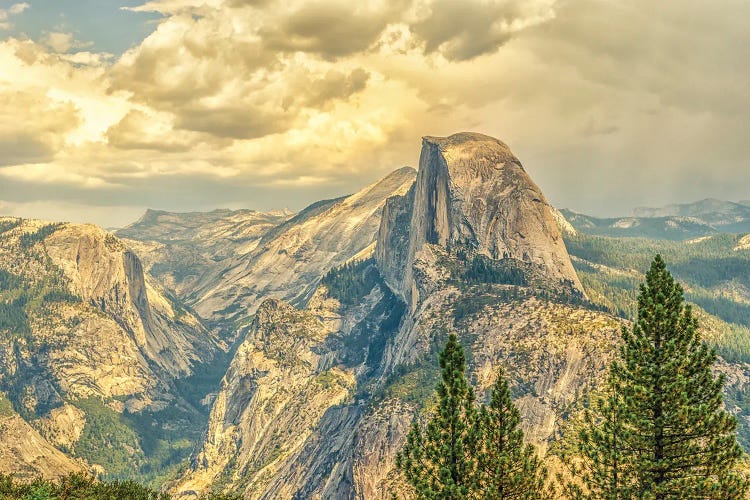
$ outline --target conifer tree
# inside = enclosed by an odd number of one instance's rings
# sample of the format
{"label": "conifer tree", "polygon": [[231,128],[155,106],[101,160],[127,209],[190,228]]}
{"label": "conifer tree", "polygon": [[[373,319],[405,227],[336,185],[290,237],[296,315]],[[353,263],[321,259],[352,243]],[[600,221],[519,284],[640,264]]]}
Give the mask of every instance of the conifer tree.
{"label": "conifer tree", "polygon": [[[657,255],[648,272],[638,298],[638,317],[631,329],[624,329],[620,360],[612,364],[610,386],[617,394],[604,405],[600,418],[605,423],[588,433],[581,434],[584,459],[591,461],[582,480],[595,498],[698,499],[741,499],[748,493],[748,482],[734,471],[742,453],[735,436],[737,421],[722,409],[723,376],[714,377],[711,370],[717,355],[700,340],[697,322],[689,306],[684,303],[683,290],[673,279],[661,257]],[[612,496],[596,496],[603,488]],[[628,465],[614,468],[614,464]]]}
{"label": "conifer tree", "polygon": [[523,499],[527,500],[544,498],[547,472],[538,458],[532,446],[523,444],[523,431],[519,428],[520,414],[513,402],[507,381],[500,369],[496,383],[493,387],[489,404],[480,407],[476,421],[477,429],[475,433],[477,437],[476,453],[477,465],[477,487],[481,498],[488,498],[508,500]]}
{"label": "conifer tree", "polygon": [[[592,399],[590,408],[585,411],[574,438],[575,445],[574,450],[583,463],[570,462],[566,464],[577,481],[571,482],[565,486],[566,495],[572,499],[608,500],[619,500],[631,498],[630,483],[631,479],[630,464],[624,457],[625,445],[624,441],[623,415],[624,407],[618,381],[612,375],[611,371],[601,393],[595,395]],[[585,485],[585,490],[580,487],[581,483]]]}
{"label": "conifer tree", "polygon": [[439,354],[442,379],[438,386],[438,407],[423,433],[418,423],[414,423],[403,448],[397,457],[397,466],[413,489],[418,499],[444,499],[459,500],[469,498],[475,490],[476,462],[472,452],[476,442],[475,425],[474,392],[465,379],[466,362],[463,350],[455,334],[450,334],[446,348]]}

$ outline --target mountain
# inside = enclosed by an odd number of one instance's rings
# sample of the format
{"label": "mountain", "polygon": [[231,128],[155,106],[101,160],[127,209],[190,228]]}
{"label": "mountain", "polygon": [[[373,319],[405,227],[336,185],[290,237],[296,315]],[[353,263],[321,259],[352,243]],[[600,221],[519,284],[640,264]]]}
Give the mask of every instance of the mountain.
{"label": "mountain", "polygon": [[16,478],[29,479],[40,476],[46,479],[56,479],[61,476],[74,472],[83,472],[87,469],[86,465],[73,459],[54,446],[14,411],[11,404],[4,396],[0,396],[0,443],[4,443],[0,448],[0,463],[5,474],[13,474]]}
{"label": "mountain", "polygon": [[471,375],[484,395],[500,365],[507,367],[529,439],[544,451],[566,414],[598,379],[610,358],[621,320],[590,308],[546,200],[504,143],[479,134],[459,134],[446,138],[424,138],[417,179],[385,202],[373,256],[331,269],[299,309],[276,298],[264,300],[245,333],[215,399],[204,441],[187,471],[169,488],[188,499],[210,488],[235,490],[250,498],[390,498],[393,462],[415,415],[430,402],[438,373],[436,354],[449,332],[457,332],[470,354]]}
{"label": "mountain", "polygon": [[720,233],[750,233],[750,207],[744,204],[712,199],[706,199],[694,203],[669,205],[661,208],[636,208],[633,212],[634,216],[607,218],[594,217],[565,209],[559,211],[566,223],[581,232],[592,235],[615,237],[633,237],[681,241],[714,235]]}
{"label": "mountain", "polygon": [[322,276],[331,269],[352,259],[366,257],[373,246],[386,198],[405,192],[413,182],[415,171],[410,168],[402,168],[373,184],[350,196],[316,203],[264,234],[256,248],[246,256],[232,257],[222,263],[220,270],[212,273],[207,283],[189,303],[206,319],[238,311],[242,314],[253,313],[263,299],[277,297],[295,304],[303,304],[310,296]]}
{"label": "mountain", "polygon": [[573,289],[582,292],[582,288],[574,271],[547,201],[505,144],[495,139],[480,134],[462,133],[445,138],[423,137],[419,172],[413,188],[406,196],[389,200],[379,233],[376,257],[386,282],[412,307],[418,300],[412,270],[413,264],[426,244],[463,249],[475,256],[481,256],[521,270],[525,273],[538,273],[559,282],[565,282]]}
{"label": "mountain", "polygon": [[633,214],[637,217],[691,217],[724,232],[750,232],[750,206],[741,203],[737,203],[710,198],[691,203],[666,205],[665,207],[655,208],[641,207],[634,210]]}
{"label": "mountain", "polygon": [[638,287],[655,254],[663,255],[671,272],[684,288],[685,296],[699,316],[703,337],[715,348],[721,357],[716,369],[726,375],[725,403],[739,421],[739,440],[747,451],[750,447],[750,332],[750,238],[726,233],[687,241],[672,241],[661,239],[619,238],[593,236],[580,232],[576,234],[565,234],[565,239],[576,269],[591,299],[621,317],[634,318]]}
{"label": "mountain", "polygon": [[293,214],[287,211],[264,213],[251,210],[216,210],[206,213],[196,212],[182,213],[148,210],[138,221],[116,232],[117,236],[137,251],[149,273],[185,301],[198,289],[207,285],[202,279],[221,268],[221,262],[231,257],[241,257],[255,249],[265,233],[290,218]]}
{"label": "mountain", "polygon": [[571,226],[577,231],[588,234],[594,235],[616,237],[634,237],[680,241],[717,234],[719,230],[713,226],[695,217],[679,216],[637,217],[602,218],[581,214],[565,209],[559,211],[565,223]]}
{"label": "mountain", "polygon": [[[52,478],[71,471],[92,470],[106,478],[136,478],[189,499],[209,490],[227,490],[257,499],[328,498],[385,499],[400,488],[393,462],[414,419],[423,419],[431,409],[439,373],[437,354],[450,333],[456,333],[467,352],[470,380],[484,400],[500,366],[505,369],[527,438],[554,468],[556,442],[591,390],[595,390],[616,350],[620,329],[632,315],[637,286],[654,253],[662,253],[700,316],[705,337],[721,356],[716,369],[726,375],[725,405],[739,419],[741,444],[750,450],[750,243],[747,236],[727,234],[694,216],[676,215],[606,220],[554,209],[505,143],[477,133],[423,138],[418,172],[405,167],[349,196],[315,203],[298,213],[243,210],[179,213],[149,210],[135,223],[112,234],[96,226],[0,218],[0,466],[27,478],[38,474]],[[717,213],[716,204],[707,203],[705,213]]]}
{"label": "mountain", "polygon": [[[126,421],[160,414],[158,424],[172,425],[196,417],[197,410],[179,394],[175,385],[213,363],[220,354],[216,342],[197,317],[162,290],[154,280],[144,272],[139,258],[112,234],[92,225],[65,224],[0,217],[0,389],[7,397],[14,411],[52,445],[63,448],[107,474],[118,474],[140,462],[149,461],[136,433]],[[118,459],[103,456],[104,447],[118,447]],[[35,460],[29,466],[44,474],[44,467]],[[108,434],[104,429],[116,429],[121,435]]]}

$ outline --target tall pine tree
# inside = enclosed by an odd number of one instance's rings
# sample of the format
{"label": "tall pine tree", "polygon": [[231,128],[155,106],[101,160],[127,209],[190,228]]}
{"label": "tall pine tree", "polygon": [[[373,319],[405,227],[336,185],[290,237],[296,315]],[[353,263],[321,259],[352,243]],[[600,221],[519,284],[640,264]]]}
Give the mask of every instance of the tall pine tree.
{"label": "tall pine tree", "polygon": [[476,421],[477,488],[481,494],[478,498],[487,498],[509,500],[525,500],[540,499],[546,497],[545,486],[547,472],[538,458],[532,446],[523,444],[523,431],[519,428],[520,414],[513,402],[507,381],[500,369],[496,383],[493,387],[489,404],[480,406]]}
{"label": "tall pine tree", "polygon": [[[723,376],[714,377],[711,370],[717,355],[700,340],[697,322],[689,306],[684,303],[683,290],[673,279],[661,257],[657,256],[650,267],[638,298],[638,317],[631,329],[623,329],[622,358],[611,367],[610,391],[617,390],[616,398],[611,400],[620,409],[605,405],[598,428],[581,434],[583,458],[590,464],[583,480],[596,498],[694,499],[744,499],[748,489],[747,481],[734,472],[742,453],[735,436],[736,420],[722,409]],[[595,496],[602,488],[610,488],[611,496]],[[616,468],[615,463],[628,466]]]}
{"label": "tall pine tree", "polygon": [[472,452],[476,443],[474,394],[465,377],[466,363],[464,352],[455,334],[450,334],[446,348],[439,354],[442,379],[438,386],[438,406],[424,433],[415,421],[401,452],[397,456],[397,465],[413,488],[418,499],[444,499],[458,500],[470,498],[475,489],[476,461]]}
{"label": "tall pine tree", "polygon": [[[564,489],[568,497],[574,499],[601,500],[619,500],[632,498],[631,487],[631,464],[624,456],[625,444],[624,440],[623,415],[625,408],[618,382],[610,373],[602,392],[595,395],[592,399],[590,408],[585,411],[579,425],[576,429],[574,452],[581,461],[571,460],[566,463],[576,480],[567,484]],[[582,482],[586,489],[580,487]]]}

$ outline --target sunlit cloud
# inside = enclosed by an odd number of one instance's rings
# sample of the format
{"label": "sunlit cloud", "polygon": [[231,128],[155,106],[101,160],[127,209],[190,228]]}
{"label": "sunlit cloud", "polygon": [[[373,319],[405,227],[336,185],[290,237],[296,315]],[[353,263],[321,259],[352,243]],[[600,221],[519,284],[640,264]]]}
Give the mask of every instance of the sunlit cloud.
{"label": "sunlit cloud", "polygon": [[[129,10],[161,14],[148,37],[120,55],[111,55],[79,40],[80,34],[50,26],[37,40],[16,36],[0,40],[0,199],[21,206],[53,206],[56,200],[71,207],[115,204],[130,207],[152,204],[176,210],[239,206],[261,209],[288,206],[299,210],[305,203],[350,192],[404,165],[416,166],[421,136],[473,130],[497,136],[509,144],[555,204],[598,213],[623,212],[630,206],[711,196],[736,198],[750,187],[745,119],[750,111],[746,61],[750,53],[750,34],[744,25],[750,5],[734,0],[722,8],[697,2],[687,7],[667,3],[581,0],[368,0],[356,3],[337,0],[152,0]],[[0,11],[0,26],[29,8],[24,2]]]}

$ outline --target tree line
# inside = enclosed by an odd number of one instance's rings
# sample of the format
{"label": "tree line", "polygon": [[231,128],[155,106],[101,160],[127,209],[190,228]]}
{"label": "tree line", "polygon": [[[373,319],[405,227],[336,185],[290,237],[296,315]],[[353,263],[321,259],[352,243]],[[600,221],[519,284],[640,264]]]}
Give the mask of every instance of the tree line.
{"label": "tree line", "polygon": [[542,499],[557,494],[565,498],[618,500],[635,499],[747,499],[750,483],[739,469],[744,455],[736,439],[737,420],[724,410],[722,400],[723,376],[712,373],[717,354],[700,339],[697,321],[685,300],[683,290],[670,275],[662,258],[658,254],[650,267],[637,299],[637,320],[628,328],[623,327],[620,354],[611,364],[603,388],[583,413],[583,424],[572,432],[573,452],[563,458],[568,474],[557,474],[555,482],[531,446],[524,444],[518,409],[514,406],[507,381],[500,372],[487,404],[476,405],[474,391],[466,380],[466,358],[457,337],[452,333],[439,359],[442,376],[437,388],[437,406],[425,426],[415,421],[395,463],[409,490],[409,496],[419,499]]}

